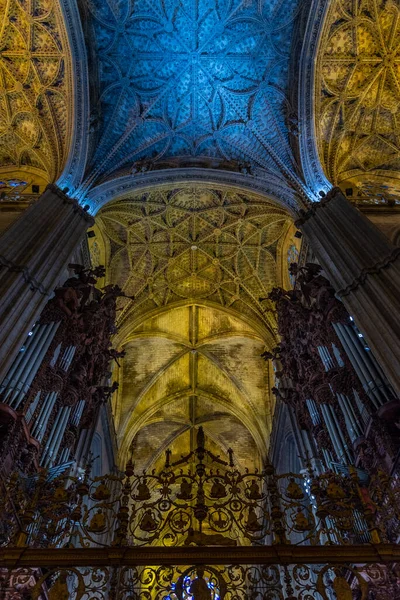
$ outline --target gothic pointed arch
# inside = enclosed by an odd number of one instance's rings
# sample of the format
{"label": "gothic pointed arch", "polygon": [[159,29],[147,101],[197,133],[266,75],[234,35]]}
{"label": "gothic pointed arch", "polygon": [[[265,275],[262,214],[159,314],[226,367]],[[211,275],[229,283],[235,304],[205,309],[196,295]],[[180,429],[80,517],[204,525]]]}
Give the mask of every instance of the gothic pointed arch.
{"label": "gothic pointed arch", "polygon": [[319,49],[319,43],[329,6],[329,0],[311,0],[307,25],[304,32],[302,48],[298,72],[298,89],[299,151],[302,171],[313,201],[319,201],[318,191],[326,192],[332,187],[323,168],[319,155],[316,135],[317,123],[314,92],[315,84],[315,66]]}
{"label": "gothic pointed arch", "polygon": [[193,441],[192,430],[202,424],[212,446],[225,455],[229,445],[235,448],[239,461],[257,466],[266,458],[275,402],[271,390],[274,378],[271,365],[262,358],[263,351],[277,345],[276,326],[271,305],[262,300],[275,285],[291,286],[288,275],[288,258],[295,244],[293,218],[287,209],[267,197],[238,188],[210,185],[198,181],[128,190],[104,205],[97,213],[95,235],[90,240],[93,264],[105,261],[106,275],[103,284],[118,284],[128,297],[121,299],[115,344],[126,353],[113,375],[120,385],[112,403],[122,462],[134,451],[136,459],[144,466],[157,465],[164,440],[179,453],[185,452]]}
{"label": "gothic pointed arch", "polygon": [[67,161],[57,182],[61,188],[67,187],[73,195],[83,180],[87,160],[89,145],[90,117],[88,54],[83,31],[81,19],[78,8],[77,0],[59,0],[62,10],[65,27],[68,37],[73,67],[73,87],[72,91],[73,125]]}
{"label": "gothic pointed arch", "polygon": [[244,193],[259,194],[269,198],[295,216],[303,200],[302,196],[277,174],[270,174],[267,179],[260,179],[249,173],[240,173],[232,171],[226,171],[208,168],[187,167],[136,173],[110,179],[94,187],[83,196],[90,207],[90,212],[95,215],[104,206],[120,195],[130,194],[156,186],[163,186],[167,187],[173,185],[190,184],[197,185],[212,184],[220,188],[243,190]]}

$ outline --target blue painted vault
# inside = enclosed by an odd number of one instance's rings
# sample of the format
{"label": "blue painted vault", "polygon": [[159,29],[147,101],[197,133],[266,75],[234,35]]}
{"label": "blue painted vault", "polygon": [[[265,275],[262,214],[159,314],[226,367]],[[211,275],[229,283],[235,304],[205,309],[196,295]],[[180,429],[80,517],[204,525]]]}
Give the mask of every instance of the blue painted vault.
{"label": "blue painted vault", "polygon": [[98,142],[87,170],[92,184],[115,174],[148,169],[148,162],[160,166],[201,166],[229,168],[233,166],[244,172],[255,169],[278,173],[295,172],[294,161],[289,142],[290,115],[291,111],[288,101],[289,67],[294,26],[299,10],[300,0],[91,0],[89,4],[91,29],[97,57],[99,88],[98,107],[93,107],[92,120],[97,128]]}

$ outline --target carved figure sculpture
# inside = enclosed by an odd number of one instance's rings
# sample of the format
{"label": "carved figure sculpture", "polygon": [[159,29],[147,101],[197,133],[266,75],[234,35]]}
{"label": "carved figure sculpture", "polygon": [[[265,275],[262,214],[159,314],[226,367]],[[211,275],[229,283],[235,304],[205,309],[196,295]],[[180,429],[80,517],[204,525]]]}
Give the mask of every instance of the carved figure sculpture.
{"label": "carved figure sculpture", "polygon": [[333,582],[333,588],[336,594],[337,600],[352,600],[353,594],[351,588],[349,584],[344,577],[340,576],[336,576]]}
{"label": "carved figure sculpture", "polygon": [[261,499],[262,495],[260,493],[259,488],[255,480],[253,480],[248,488],[248,495],[249,499],[254,500],[256,500]]}
{"label": "carved figure sculpture", "polygon": [[217,479],[215,479],[212,486],[211,491],[211,497],[214,498],[218,499],[223,498],[226,496],[226,490],[224,485]]}
{"label": "carved figure sculpture", "polygon": [[106,523],[106,521],[104,513],[99,509],[92,518],[88,527],[89,531],[93,532],[94,533],[98,533],[104,530]]}
{"label": "carved figure sculpture", "polygon": [[291,478],[287,488],[286,493],[289,498],[296,499],[301,499],[304,497],[304,493],[299,484],[297,484],[293,478]]}
{"label": "carved figure sculpture", "polygon": [[262,529],[262,525],[258,520],[256,513],[253,507],[250,507],[246,524],[246,530],[250,532],[254,532],[261,531]]}
{"label": "carved figure sculpture", "polygon": [[308,530],[311,529],[312,525],[304,514],[304,513],[299,510],[296,514],[294,521],[295,529],[297,531],[303,532]]}
{"label": "carved figure sculpture", "polygon": [[188,591],[192,594],[193,600],[211,600],[212,596],[211,591],[203,577],[204,573],[204,569],[200,567],[197,570],[197,577],[192,583]]}
{"label": "carved figure sculpture", "polygon": [[141,520],[140,525],[140,529],[147,532],[151,532],[156,530],[157,528],[157,524],[155,520],[152,512],[151,509],[147,509]]}
{"label": "carved figure sculpture", "polygon": [[143,501],[148,500],[152,497],[151,496],[149,489],[145,481],[138,483],[138,493],[135,498],[136,501]]}
{"label": "carved figure sculpture", "polygon": [[182,500],[188,500],[192,498],[192,485],[188,480],[184,479],[183,479],[181,483],[180,489],[180,493],[177,494],[177,497]]}

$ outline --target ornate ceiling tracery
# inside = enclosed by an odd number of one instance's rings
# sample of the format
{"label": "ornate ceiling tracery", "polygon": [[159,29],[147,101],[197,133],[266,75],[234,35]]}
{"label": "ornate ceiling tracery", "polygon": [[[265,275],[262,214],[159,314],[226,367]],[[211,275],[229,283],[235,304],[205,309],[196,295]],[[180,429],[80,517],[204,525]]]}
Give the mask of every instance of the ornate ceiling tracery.
{"label": "ornate ceiling tracery", "polygon": [[177,189],[161,188],[147,192],[134,194],[109,204],[98,213],[97,224],[103,234],[107,246],[108,266],[108,280],[119,284],[128,296],[135,296],[135,302],[124,300],[125,306],[120,318],[121,322],[131,317],[132,310],[136,316],[170,304],[200,299],[228,308],[232,308],[268,329],[272,338],[275,325],[273,314],[265,310],[265,303],[260,302],[260,298],[265,297],[277,281],[277,256],[286,234],[291,226],[291,221],[286,211],[268,202],[263,197],[226,190],[221,190],[187,185]]}
{"label": "ornate ceiling tracery", "polygon": [[99,64],[100,97],[99,108],[93,112],[93,128],[98,129],[99,141],[88,172],[88,184],[121,171],[127,173],[137,163],[134,170],[156,165],[183,166],[191,165],[228,168],[255,169],[283,174],[296,184],[296,169],[289,143],[289,130],[293,125],[287,93],[289,83],[288,68],[294,24],[299,10],[300,0],[134,0],[93,0],[88,4]]}
{"label": "ornate ceiling tracery", "polygon": [[0,169],[12,170],[15,177],[17,173],[30,173],[32,181],[43,178],[47,181],[54,181],[60,173],[66,160],[71,134],[71,70],[68,43],[63,20],[57,0],[1,0],[0,6]]}
{"label": "ornate ceiling tracery", "polygon": [[153,466],[167,443],[179,454],[191,449],[194,428],[202,423],[210,443],[222,454],[232,445],[242,466],[258,466],[266,455],[274,407],[271,366],[261,358],[262,351],[276,344],[274,315],[261,300],[277,284],[289,285],[287,262],[295,250],[293,243],[294,226],[287,212],[262,197],[231,190],[185,184],[179,188],[165,187],[150,189],[115,200],[101,209],[97,216],[96,237],[90,239],[93,263],[105,263],[107,267],[107,283],[118,283],[134,300],[122,299],[115,343],[127,352],[116,375],[120,385],[114,400],[114,412],[122,462],[133,448],[136,463],[142,468]]}
{"label": "ornate ceiling tracery", "polygon": [[328,14],[320,44],[316,75],[316,111],[315,118],[320,157],[327,176],[334,184],[352,182],[362,188],[368,183],[374,185],[392,183],[399,185],[400,145],[400,5],[393,0],[334,0]]}

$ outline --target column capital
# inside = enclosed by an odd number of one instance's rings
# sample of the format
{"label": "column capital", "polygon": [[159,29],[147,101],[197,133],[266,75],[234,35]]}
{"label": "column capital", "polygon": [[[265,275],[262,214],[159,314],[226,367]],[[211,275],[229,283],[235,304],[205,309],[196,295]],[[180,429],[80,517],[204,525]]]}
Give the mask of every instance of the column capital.
{"label": "column capital", "polygon": [[360,285],[364,284],[368,276],[378,274],[395,262],[400,255],[400,246],[392,250],[387,256],[371,265],[364,267],[356,277],[346,286],[341,289],[337,290],[336,295],[339,299],[341,299],[357,289]]}
{"label": "column capital", "polygon": [[90,226],[94,225],[94,219],[82,206],[75,198],[70,197],[64,192],[54,183],[49,183],[46,187],[46,191],[50,191],[64,202],[64,203],[72,205],[74,208],[74,212],[76,212],[86,220]]}
{"label": "column capital", "polygon": [[321,201],[313,203],[309,210],[300,209],[299,214],[299,218],[295,222],[295,226],[299,228],[307,221],[316,214],[319,209],[328,206],[329,202],[339,195],[343,195],[342,191],[339,187],[335,186],[324,196],[322,197]]}

